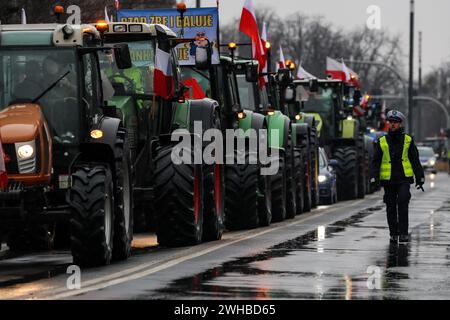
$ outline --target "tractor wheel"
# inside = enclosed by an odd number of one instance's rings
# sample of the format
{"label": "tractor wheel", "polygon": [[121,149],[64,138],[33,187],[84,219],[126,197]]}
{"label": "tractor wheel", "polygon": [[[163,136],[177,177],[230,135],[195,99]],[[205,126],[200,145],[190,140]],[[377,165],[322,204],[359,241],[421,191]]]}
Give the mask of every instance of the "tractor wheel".
{"label": "tractor wheel", "polygon": [[[180,163],[182,164],[175,164],[172,160],[172,151],[175,146],[166,146],[159,148],[155,161],[155,172],[154,176],[155,188],[155,208],[157,208],[157,238],[160,245],[168,247],[176,247],[194,245],[201,243],[203,235],[203,171],[201,165]],[[189,152],[188,157],[193,161],[193,152],[184,148],[183,152]]]}
{"label": "tractor wheel", "polygon": [[271,177],[267,175],[263,176],[264,175],[259,175],[258,194],[258,202],[259,224],[262,228],[270,225],[272,221],[272,202],[271,195],[272,197],[271,190]]}
{"label": "tractor wheel", "polygon": [[48,225],[31,225],[21,230],[17,229],[10,233],[7,239],[7,245],[11,251],[47,251],[53,249],[53,238],[49,229]]}
{"label": "tractor wheel", "polygon": [[353,200],[357,198],[358,194],[358,173],[359,167],[357,161],[357,152],[355,148],[349,147],[343,147],[337,149],[333,157],[338,161],[338,165],[336,169],[337,176],[337,180],[338,194],[339,201],[346,200]]}
{"label": "tractor wheel", "polygon": [[311,177],[311,164],[309,150],[304,157],[303,176],[303,212],[310,212],[312,208],[311,203],[312,205],[312,198],[311,200],[312,195],[311,180],[310,175]]}
{"label": "tractor wheel", "polygon": [[71,247],[74,264],[81,266],[92,267],[106,265],[110,263],[112,256],[114,228],[114,194],[113,181],[111,170],[105,166],[99,166],[92,167],[85,166],[77,169],[72,175],[72,187],[69,194],[69,204],[72,212],[71,225]]}
{"label": "tractor wheel", "polygon": [[[366,194],[366,175],[365,164],[361,164],[358,169],[359,172],[358,177],[358,199],[364,199]],[[363,157],[362,161],[366,160]]]}
{"label": "tractor wheel", "polygon": [[[255,164],[250,164],[250,154],[246,150],[244,155],[239,151],[235,151],[234,160],[234,164],[226,166],[226,204],[225,225],[228,230],[241,230],[257,228],[259,226],[258,203],[258,197],[260,169],[259,165]],[[245,164],[238,164],[236,160],[240,158],[245,158]]]}
{"label": "tractor wheel", "polygon": [[296,194],[297,192],[296,173],[294,154],[294,149],[292,145],[292,141],[291,134],[289,133],[287,146],[286,151],[286,183],[287,187],[286,204],[286,219],[292,219],[296,217],[297,211],[297,199]]}
{"label": "tractor wheel", "polygon": [[[221,240],[224,229],[225,202],[225,168],[223,164],[204,165],[203,171],[205,184],[204,207],[203,241],[214,241]],[[213,127],[218,130],[221,130],[220,114],[216,111],[212,117],[213,123]]]}
{"label": "tractor wheel", "polygon": [[311,140],[310,138],[311,143],[310,147],[311,151],[311,207],[315,208],[319,205],[319,201],[318,178],[318,143],[317,138],[316,129],[315,127],[311,129]]}
{"label": "tractor wheel", "polygon": [[294,180],[296,184],[296,195],[295,193],[296,199],[296,215],[299,215],[303,213],[304,199],[304,186],[303,188],[304,180],[304,174],[302,165],[302,161],[301,154],[300,150],[294,149]]}
{"label": "tractor wheel", "polygon": [[115,148],[116,175],[114,227],[113,250],[113,260],[126,260],[131,254],[131,250],[133,235],[133,198],[131,169],[130,158],[130,151],[129,149],[125,131],[120,130],[116,141]]}
{"label": "tractor wheel", "polygon": [[272,182],[271,186],[272,190],[272,218],[274,222],[280,222],[286,219],[286,207],[287,189],[285,157],[281,155],[276,158],[279,160],[279,169],[276,175],[272,175]]}
{"label": "tractor wheel", "polygon": [[205,194],[204,214],[203,235],[203,241],[213,241],[220,240],[222,236],[224,228],[224,194],[225,190],[224,175],[224,166],[219,164],[213,165],[205,165],[204,168]]}

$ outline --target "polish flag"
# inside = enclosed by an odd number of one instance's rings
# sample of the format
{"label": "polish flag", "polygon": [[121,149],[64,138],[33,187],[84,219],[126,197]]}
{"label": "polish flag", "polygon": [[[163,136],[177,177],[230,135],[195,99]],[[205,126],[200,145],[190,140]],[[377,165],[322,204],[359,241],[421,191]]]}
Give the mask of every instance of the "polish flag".
{"label": "polish flag", "polygon": [[300,63],[297,74],[297,78],[301,80],[304,79],[308,80],[313,79],[314,79],[318,78],[308,72],[303,68],[301,64]]}
{"label": "polish flag", "polygon": [[115,6],[117,11],[121,10],[120,9],[120,1],[119,0],[115,0]]}
{"label": "polish flag", "polygon": [[242,12],[240,23],[239,30],[247,35],[252,40],[253,58],[259,61],[260,70],[261,72],[264,65],[265,65],[264,50],[259,31],[257,23],[256,18],[255,12],[252,0],[245,0],[245,3]]}
{"label": "polish flag", "polygon": [[285,64],[285,60],[283,52],[281,45],[280,44],[279,53],[279,60],[277,66],[277,72],[280,69],[284,69],[286,68]]}
{"label": "polish flag", "polygon": [[334,79],[342,80],[342,81],[346,82],[350,80],[351,78],[350,73],[348,69],[343,60],[339,62],[331,58],[327,57],[327,67],[326,74],[331,76]]}
{"label": "polish flag", "polygon": [[171,99],[174,95],[174,86],[173,73],[170,62],[170,53],[165,51],[157,46],[156,49],[155,59],[154,80],[154,94],[165,99]]}
{"label": "polish flag", "polygon": [[[264,64],[262,67],[262,73],[267,73],[268,71],[268,62],[269,64],[268,57],[268,50],[270,50],[266,48],[266,44],[268,40],[266,26],[266,22],[264,22],[263,25],[261,36],[262,45],[263,45],[265,59],[264,60]],[[267,76],[265,76],[260,78],[260,86],[263,87],[268,81],[268,80]]]}

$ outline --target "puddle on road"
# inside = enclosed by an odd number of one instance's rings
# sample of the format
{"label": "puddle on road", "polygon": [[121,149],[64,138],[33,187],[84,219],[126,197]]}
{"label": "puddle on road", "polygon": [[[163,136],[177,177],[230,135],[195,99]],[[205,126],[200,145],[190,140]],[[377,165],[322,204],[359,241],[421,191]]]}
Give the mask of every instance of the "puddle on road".
{"label": "puddle on road", "polygon": [[[157,291],[151,291],[148,295],[136,297],[140,299],[151,299],[178,298],[187,299],[200,297],[205,299],[216,298],[261,299],[317,299],[317,293],[306,292],[302,293],[276,289],[270,284],[279,284],[273,277],[277,278],[281,282],[286,278],[294,277],[300,279],[312,278],[316,284],[318,291],[328,292],[323,297],[329,299],[337,298],[344,299],[348,296],[348,289],[352,281],[348,276],[336,280],[345,282],[345,286],[339,287],[321,288],[323,274],[315,272],[310,272],[263,270],[257,267],[257,263],[285,257],[292,254],[296,251],[313,251],[322,252],[320,242],[335,237],[346,230],[349,226],[355,227],[367,217],[384,208],[384,206],[379,206],[364,210],[355,215],[327,226],[320,226],[315,230],[289,241],[276,245],[257,255],[239,258],[193,276],[176,280],[166,287]],[[317,249],[310,248],[312,243],[317,243]],[[254,279],[246,283],[247,277],[242,276],[249,276]]]}

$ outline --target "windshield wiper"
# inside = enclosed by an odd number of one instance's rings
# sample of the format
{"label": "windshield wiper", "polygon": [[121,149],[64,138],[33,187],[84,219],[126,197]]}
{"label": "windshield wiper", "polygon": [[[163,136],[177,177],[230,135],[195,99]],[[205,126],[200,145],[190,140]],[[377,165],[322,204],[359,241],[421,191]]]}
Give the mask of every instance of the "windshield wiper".
{"label": "windshield wiper", "polygon": [[69,70],[59,78],[45,90],[38,96],[34,99],[33,98],[32,103],[36,103],[38,101],[50,91],[64,78],[72,71]]}

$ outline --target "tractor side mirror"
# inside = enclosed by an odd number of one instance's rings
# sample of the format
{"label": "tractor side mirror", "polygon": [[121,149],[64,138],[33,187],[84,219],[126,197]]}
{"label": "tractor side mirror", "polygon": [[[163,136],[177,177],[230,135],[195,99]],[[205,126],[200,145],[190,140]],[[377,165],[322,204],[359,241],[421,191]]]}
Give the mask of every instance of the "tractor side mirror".
{"label": "tractor side mirror", "polygon": [[259,74],[258,65],[256,64],[250,63],[246,65],[245,70],[246,81],[249,82],[254,83],[258,82],[259,78]]}
{"label": "tractor side mirror", "polygon": [[195,53],[195,65],[198,70],[206,70],[210,68],[211,67],[211,63],[212,55],[210,45],[202,47],[197,47]]}
{"label": "tractor side mirror", "polygon": [[294,103],[296,99],[296,89],[295,87],[290,85],[285,90],[285,102],[290,103]]}
{"label": "tractor side mirror", "polygon": [[309,91],[313,93],[315,93],[319,92],[319,83],[317,79],[311,79],[309,83]]}
{"label": "tractor side mirror", "polygon": [[283,86],[288,86],[291,80],[291,73],[289,69],[279,69],[277,74],[278,82]]}
{"label": "tractor side mirror", "polygon": [[128,44],[115,44],[113,48],[116,63],[118,68],[121,69],[127,69],[132,67],[132,64],[131,57],[129,49]]}

